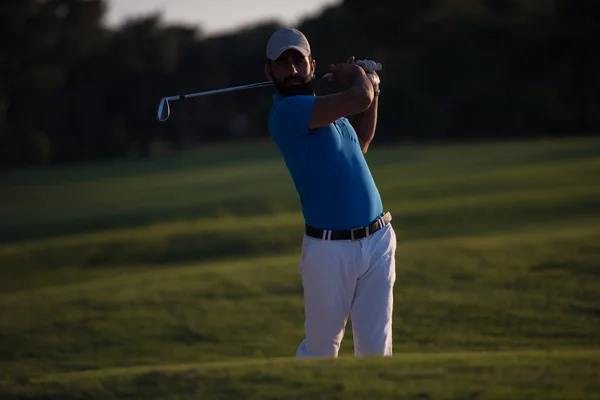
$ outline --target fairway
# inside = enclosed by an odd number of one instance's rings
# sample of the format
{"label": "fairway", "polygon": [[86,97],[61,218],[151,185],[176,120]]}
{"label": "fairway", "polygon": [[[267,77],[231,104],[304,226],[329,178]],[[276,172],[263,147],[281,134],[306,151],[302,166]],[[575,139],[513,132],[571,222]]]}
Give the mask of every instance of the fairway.
{"label": "fairway", "polygon": [[339,360],[294,361],[295,348],[303,338],[302,286],[298,270],[303,223],[296,192],[282,160],[271,141],[202,148],[174,156],[134,161],[117,161],[77,166],[0,172],[0,399],[182,399],[197,398],[220,399],[600,399],[600,213],[600,138],[566,139],[421,146],[373,144],[367,158],[398,237],[394,316],[394,358],[353,360],[351,320],[348,325]]}

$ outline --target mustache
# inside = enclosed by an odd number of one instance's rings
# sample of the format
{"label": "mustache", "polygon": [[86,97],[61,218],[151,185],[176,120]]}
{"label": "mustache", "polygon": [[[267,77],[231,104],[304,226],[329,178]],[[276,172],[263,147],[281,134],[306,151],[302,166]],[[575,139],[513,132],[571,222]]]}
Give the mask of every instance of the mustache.
{"label": "mustache", "polygon": [[306,83],[307,81],[307,80],[298,75],[293,75],[284,79],[282,83],[287,84],[291,82]]}

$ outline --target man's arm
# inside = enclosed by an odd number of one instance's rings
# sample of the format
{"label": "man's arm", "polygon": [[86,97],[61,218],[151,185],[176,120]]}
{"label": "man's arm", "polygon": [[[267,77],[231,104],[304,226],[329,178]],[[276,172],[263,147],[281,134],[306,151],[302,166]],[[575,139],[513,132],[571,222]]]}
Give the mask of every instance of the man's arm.
{"label": "man's arm", "polygon": [[374,97],[368,109],[351,117],[351,123],[357,135],[360,142],[362,153],[365,154],[374,136],[377,124],[378,108],[378,99],[380,79],[376,71],[375,72],[376,62],[369,60],[360,60],[355,63],[361,66],[367,72],[366,75],[372,85],[374,92]]}
{"label": "man's arm", "polygon": [[327,125],[342,117],[358,114],[368,110],[373,100],[374,93],[372,84],[363,69],[359,66],[353,63],[348,63],[335,66],[330,66],[330,71],[333,75],[333,79],[347,86],[347,89],[339,93],[317,97],[314,103],[309,124],[309,129],[319,128]]}
{"label": "man's arm", "polygon": [[[365,154],[368,150],[369,145],[373,139],[376,130],[378,110],[378,97],[376,94],[369,108],[365,111],[356,115],[351,119],[351,123],[355,130],[361,146],[362,153]],[[374,92],[378,92],[378,87],[376,87]]]}

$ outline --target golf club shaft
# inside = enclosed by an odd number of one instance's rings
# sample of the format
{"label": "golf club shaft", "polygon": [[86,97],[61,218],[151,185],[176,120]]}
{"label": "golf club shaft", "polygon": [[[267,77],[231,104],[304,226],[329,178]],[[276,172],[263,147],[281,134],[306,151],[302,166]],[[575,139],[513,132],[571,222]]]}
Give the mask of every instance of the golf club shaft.
{"label": "golf club shaft", "polygon": [[[159,121],[166,121],[170,115],[170,107],[169,102],[178,100],[221,93],[244,90],[254,88],[269,86],[273,85],[273,81],[266,81],[262,82],[238,86],[194,93],[165,97],[161,99],[158,110],[158,115],[157,117]],[[327,72],[313,75],[313,79],[318,79],[327,75]]]}
{"label": "golf club shaft", "polygon": [[166,98],[168,101],[179,100],[196,97],[235,91],[261,87],[265,86],[272,85],[272,82],[268,81],[263,82],[245,85],[227,88],[194,93],[174,96],[168,97]]}
{"label": "golf club shaft", "polygon": [[[170,101],[179,100],[201,96],[223,93],[227,92],[243,90],[247,89],[263,87],[273,85],[273,81],[265,81],[262,82],[244,85],[226,88],[200,92],[188,94],[166,97],[166,100]],[[315,74],[312,78],[317,79],[321,78],[328,73]]]}

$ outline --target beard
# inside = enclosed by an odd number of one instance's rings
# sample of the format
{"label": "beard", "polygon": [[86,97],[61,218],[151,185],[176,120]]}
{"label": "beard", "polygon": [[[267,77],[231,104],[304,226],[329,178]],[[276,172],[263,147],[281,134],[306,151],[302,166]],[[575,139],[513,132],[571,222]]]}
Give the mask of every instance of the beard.
{"label": "beard", "polygon": [[275,80],[273,81],[276,88],[283,96],[308,95],[313,95],[315,94],[312,81],[309,77],[304,78],[298,75],[293,75],[281,80]]}

